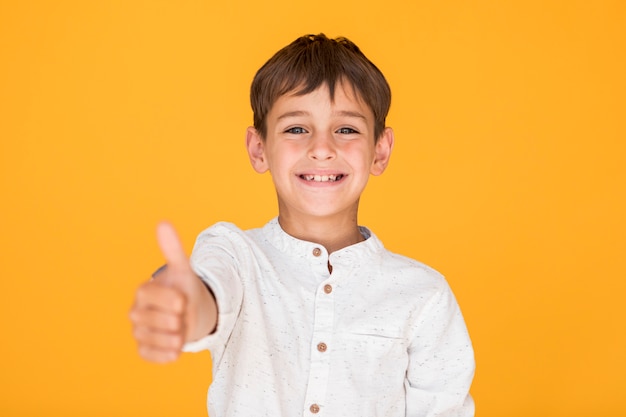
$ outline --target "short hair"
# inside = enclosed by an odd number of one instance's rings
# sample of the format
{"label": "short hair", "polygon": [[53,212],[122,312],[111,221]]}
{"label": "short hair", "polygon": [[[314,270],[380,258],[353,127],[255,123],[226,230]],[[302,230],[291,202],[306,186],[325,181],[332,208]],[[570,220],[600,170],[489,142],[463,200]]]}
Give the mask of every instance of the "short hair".
{"label": "short hair", "polygon": [[360,50],[354,43],[344,37],[330,39],[321,33],[317,35],[306,35],[299,38],[277,52],[258,70],[252,82],[250,94],[254,126],[263,138],[267,137],[267,129],[266,117],[277,99],[286,93],[293,92],[297,95],[304,95],[314,91],[325,83],[328,87],[332,101],[334,97],[336,85],[346,81],[372,110],[374,117],[374,134],[377,142],[385,127],[385,122],[391,102],[391,90],[383,74]]}

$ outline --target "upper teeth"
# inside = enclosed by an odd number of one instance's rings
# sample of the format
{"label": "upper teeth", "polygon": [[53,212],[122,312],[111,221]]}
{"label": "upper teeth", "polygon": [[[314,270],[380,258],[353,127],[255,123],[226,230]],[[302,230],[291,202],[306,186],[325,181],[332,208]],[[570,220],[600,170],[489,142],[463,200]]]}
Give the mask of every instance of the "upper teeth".
{"label": "upper teeth", "polygon": [[335,181],[340,178],[341,178],[341,175],[337,175],[331,174],[329,175],[303,175],[303,178],[308,181],[324,182],[331,181]]}

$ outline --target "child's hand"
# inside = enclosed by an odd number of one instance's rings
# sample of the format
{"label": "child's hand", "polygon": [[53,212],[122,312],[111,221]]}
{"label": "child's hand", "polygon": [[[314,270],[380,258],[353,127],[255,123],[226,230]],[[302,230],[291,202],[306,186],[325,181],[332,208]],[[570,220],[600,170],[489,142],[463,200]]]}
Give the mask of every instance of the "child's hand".
{"label": "child's hand", "polygon": [[158,273],[155,279],[140,286],[136,293],[135,302],[130,312],[130,318],[133,324],[133,334],[138,344],[139,353],[144,359],[155,362],[168,362],[177,359],[185,342],[194,340],[211,332],[214,328],[217,315],[216,303],[210,292],[191,268],[187,257],[173,227],[167,223],[160,223],[157,229],[157,239],[161,250],[167,262],[167,267]]}

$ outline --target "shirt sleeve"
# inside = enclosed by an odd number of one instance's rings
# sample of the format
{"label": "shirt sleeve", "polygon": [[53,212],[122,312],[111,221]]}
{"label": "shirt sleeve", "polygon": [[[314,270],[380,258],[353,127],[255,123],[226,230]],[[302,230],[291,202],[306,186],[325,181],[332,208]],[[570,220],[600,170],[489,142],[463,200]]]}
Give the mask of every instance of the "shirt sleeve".
{"label": "shirt sleeve", "polygon": [[240,312],[244,289],[241,279],[241,270],[246,267],[241,262],[241,252],[245,252],[246,240],[241,231],[233,225],[226,223],[218,223],[200,234],[197,239],[191,257],[191,267],[208,286],[216,299],[218,313],[217,326],[214,332],[196,341],[185,344],[183,351],[194,352],[206,349],[210,350],[214,359],[221,357],[227,341],[234,327]]}
{"label": "shirt sleeve", "polygon": [[409,364],[405,381],[406,395],[406,417],[474,417],[474,403],[469,391],[474,374],[475,366],[473,349],[462,314],[454,296],[447,284],[433,294],[418,314],[411,344],[409,348]]}

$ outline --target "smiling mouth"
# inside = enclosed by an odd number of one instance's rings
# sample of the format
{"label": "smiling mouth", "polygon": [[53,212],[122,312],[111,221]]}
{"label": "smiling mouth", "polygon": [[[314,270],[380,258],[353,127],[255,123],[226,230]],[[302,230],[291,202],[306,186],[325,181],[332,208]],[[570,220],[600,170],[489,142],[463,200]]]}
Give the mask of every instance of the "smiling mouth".
{"label": "smiling mouth", "polygon": [[333,182],[341,180],[344,176],[344,174],[340,174],[318,175],[304,174],[299,176],[302,180],[303,179],[307,181],[318,182]]}

